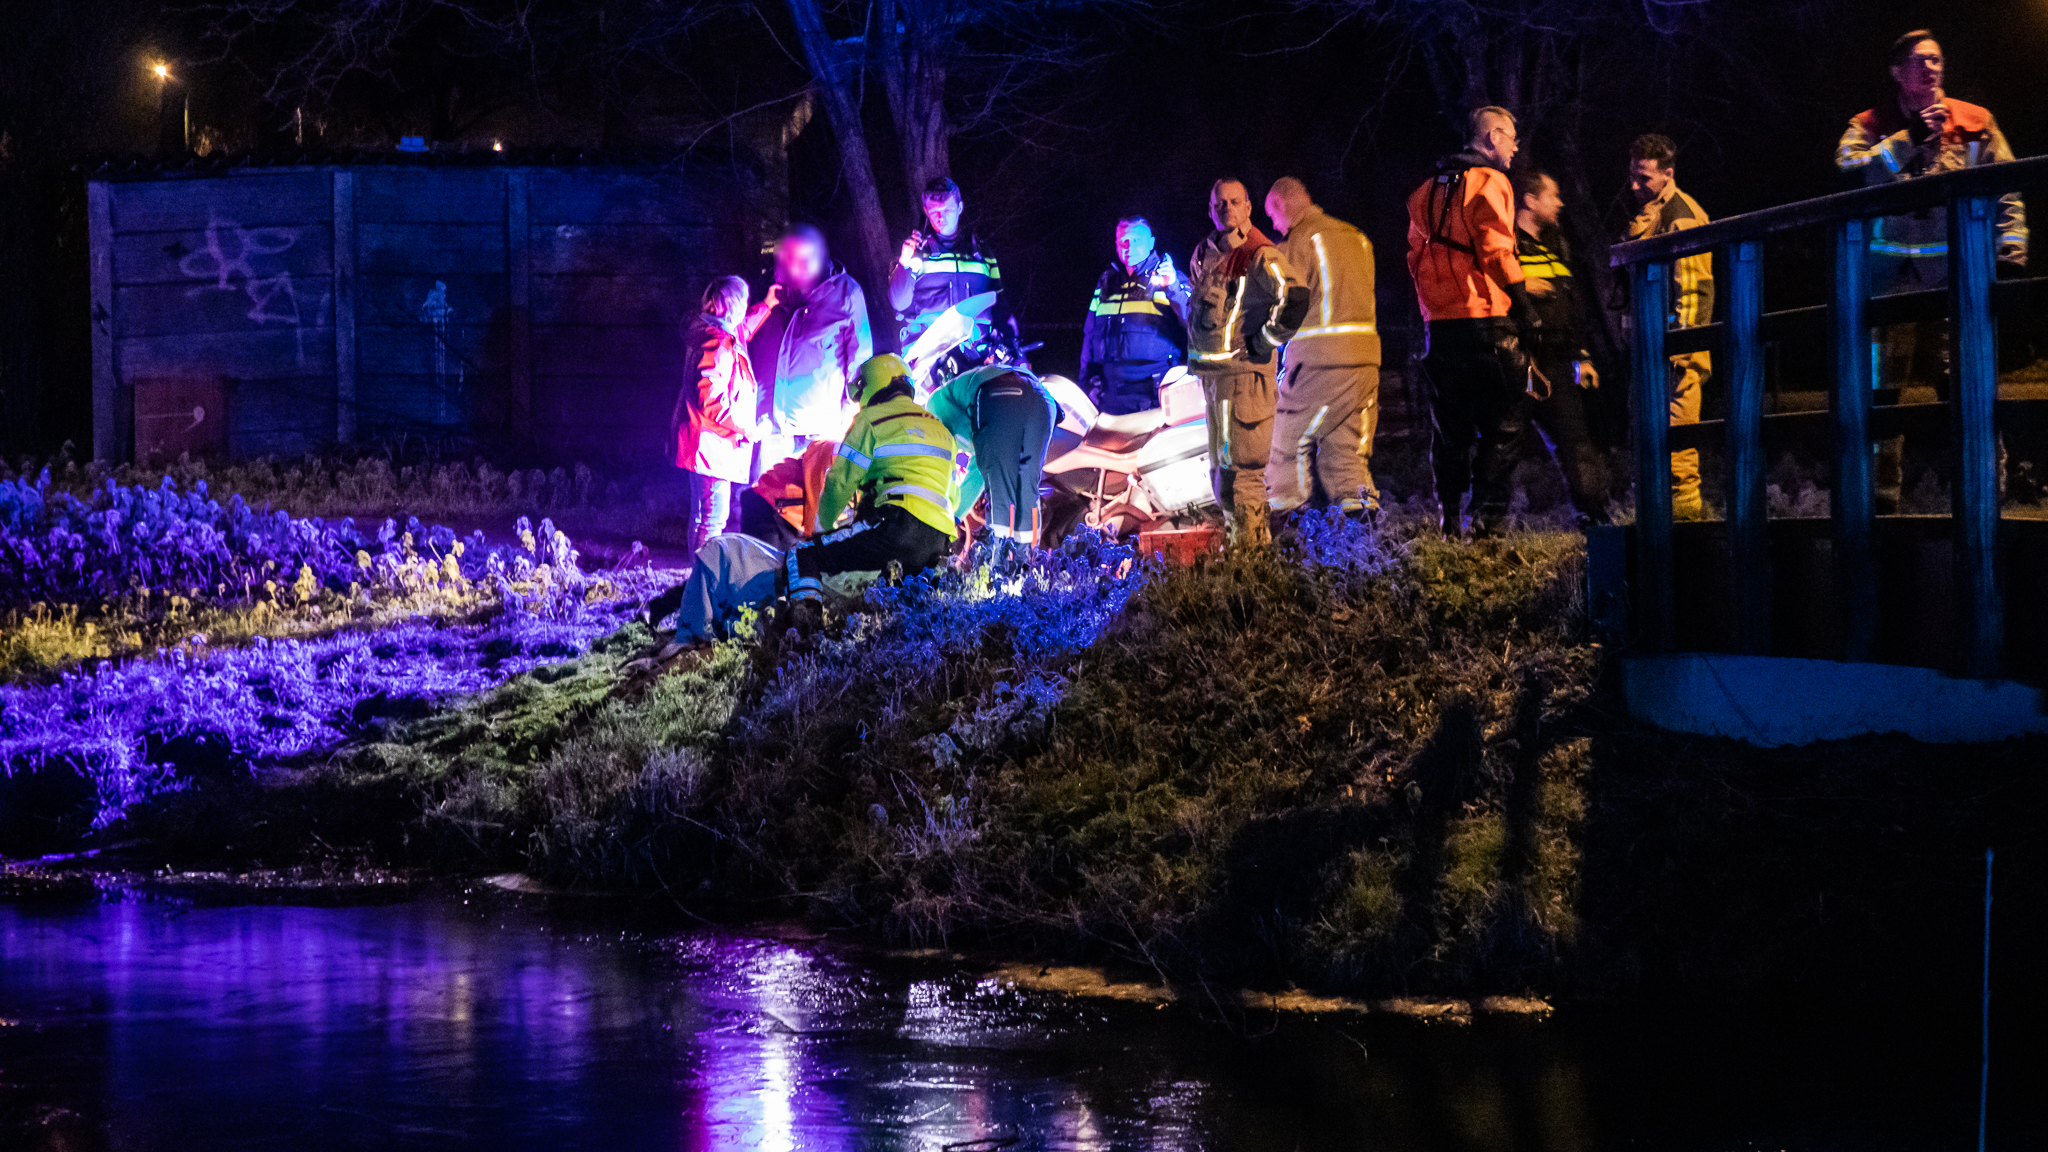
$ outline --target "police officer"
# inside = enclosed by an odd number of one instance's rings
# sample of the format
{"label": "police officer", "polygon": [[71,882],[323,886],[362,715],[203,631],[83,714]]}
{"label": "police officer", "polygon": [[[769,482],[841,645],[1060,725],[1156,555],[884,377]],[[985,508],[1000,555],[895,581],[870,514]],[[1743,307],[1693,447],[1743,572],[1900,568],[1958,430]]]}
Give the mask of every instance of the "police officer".
{"label": "police officer", "polygon": [[901,345],[906,348],[948,308],[986,292],[998,292],[997,301],[951,358],[959,367],[984,362],[1000,342],[1015,343],[1016,326],[1001,293],[1001,271],[996,259],[972,232],[961,227],[964,202],[959,186],[949,178],[939,176],[925,188],[921,201],[929,231],[914,232],[904,243],[889,282],[889,300],[898,317]]}
{"label": "police officer", "polygon": [[1112,414],[1139,412],[1158,406],[1158,385],[1167,371],[1185,361],[1187,338],[1181,315],[1186,308],[1191,286],[1177,272],[1169,255],[1157,249],[1152,228],[1143,216],[1126,216],[1118,221],[1115,232],[1116,260],[1102,273],[1092,295],[1084,331],[1081,378],[1100,411]]}
{"label": "police officer", "polygon": [[1530,169],[1515,175],[1517,254],[1533,309],[1541,324],[1528,351],[1551,386],[1549,397],[1534,405],[1533,417],[1563,473],[1581,527],[1610,523],[1608,477],[1605,459],[1592,437],[1587,411],[1588,391],[1599,388],[1598,373],[1584,345],[1584,325],[1565,239],[1558,227],[1564,204],[1556,180],[1543,171]]}

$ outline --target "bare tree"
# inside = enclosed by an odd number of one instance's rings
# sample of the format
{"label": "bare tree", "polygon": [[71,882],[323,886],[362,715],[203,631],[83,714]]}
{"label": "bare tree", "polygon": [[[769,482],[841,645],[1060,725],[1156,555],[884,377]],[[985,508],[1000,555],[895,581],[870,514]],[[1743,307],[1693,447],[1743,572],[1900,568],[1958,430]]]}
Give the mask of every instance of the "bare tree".
{"label": "bare tree", "polygon": [[842,176],[854,200],[857,272],[870,283],[880,283],[891,267],[893,246],[864,108],[871,80],[885,93],[907,214],[915,218],[919,193],[932,178],[950,174],[951,143],[957,136],[982,131],[1011,131],[1042,120],[1061,99],[1060,90],[1096,58],[1074,26],[1079,18],[1097,18],[1109,25],[1146,18],[1145,5],[1118,0],[786,0],[841,151]]}
{"label": "bare tree", "polygon": [[853,197],[855,249],[851,263],[857,278],[871,285],[879,283],[889,267],[889,237],[861,108],[861,62],[858,43],[833,39],[827,32],[818,0],[790,0],[789,5],[816,89],[821,95],[838,147],[842,175]]}
{"label": "bare tree", "polygon": [[[694,117],[713,122],[759,105],[798,97],[791,75],[741,67],[730,55],[702,51],[717,33],[751,25],[752,5],[722,0],[273,0],[203,0],[192,5],[219,60],[235,60],[257,77],[266,101],[281,115],[298,108],[327,109],[346,103],[360,105],[365,87],[426,101],[429,135],[439,140],[460,136],[482,117],[518,104],[553,113],[566,124],[571,106],[594,107],[595,145],[614,148],[634,143],[634,111],[649,90],[695,98]],[[745,82],[731,86],[716,82],[736,76]]]}

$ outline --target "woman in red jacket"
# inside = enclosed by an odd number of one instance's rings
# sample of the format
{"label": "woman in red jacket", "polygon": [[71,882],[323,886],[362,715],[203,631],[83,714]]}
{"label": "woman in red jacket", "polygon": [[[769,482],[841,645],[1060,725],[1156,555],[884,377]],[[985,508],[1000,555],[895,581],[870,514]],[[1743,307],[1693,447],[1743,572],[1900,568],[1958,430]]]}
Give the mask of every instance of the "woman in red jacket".
{"label": "woman in red jacket", "polygon": [[748,317],[749,288],[737,275],[714,279],[705,291],[701,311],[687,324],[684,343],[689,359],[672,418],[675,464],[688,475],[691,519],[688,545],[693,556],[711,535],[724,530],[730,514],[735,489],[751,482],[752,447],[759,408],[759,395],[746,344],[767,308],[758,309],[756,317]]}

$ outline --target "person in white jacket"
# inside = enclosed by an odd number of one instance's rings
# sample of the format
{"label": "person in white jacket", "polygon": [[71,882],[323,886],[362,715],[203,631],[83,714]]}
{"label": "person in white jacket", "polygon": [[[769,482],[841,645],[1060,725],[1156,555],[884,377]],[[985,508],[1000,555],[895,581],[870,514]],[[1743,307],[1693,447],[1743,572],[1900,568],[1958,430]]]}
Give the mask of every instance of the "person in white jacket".
{"label": "person in white jacket", "polygon": [[754,461],[754,478],[782,460],[799,454],[811,439],[837,440],[843,435],[857,410],[848,397],[849,383],[872,353],[872,338],[864,292],[852,276],[832,263],[825,237],[813,226],[799,223],[788,228],[777,245],[775,283],[780,289],[748,316],[750,358],[760,385],[760,448]]}

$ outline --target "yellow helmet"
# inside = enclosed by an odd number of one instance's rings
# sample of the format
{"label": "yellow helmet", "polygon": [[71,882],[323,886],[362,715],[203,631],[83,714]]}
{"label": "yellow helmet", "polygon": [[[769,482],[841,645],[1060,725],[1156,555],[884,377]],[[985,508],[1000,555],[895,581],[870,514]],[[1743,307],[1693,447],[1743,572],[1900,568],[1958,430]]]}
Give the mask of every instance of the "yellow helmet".
{"label": "yellow helmet", "polygon": [[908,380],[912,374],[908,364],[898,355],[885,353],[871,357],[860,366],[854,399],[857,404],[864,406],[878,393],[899,380]]}

